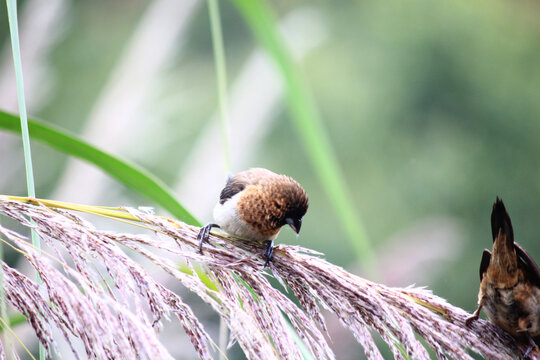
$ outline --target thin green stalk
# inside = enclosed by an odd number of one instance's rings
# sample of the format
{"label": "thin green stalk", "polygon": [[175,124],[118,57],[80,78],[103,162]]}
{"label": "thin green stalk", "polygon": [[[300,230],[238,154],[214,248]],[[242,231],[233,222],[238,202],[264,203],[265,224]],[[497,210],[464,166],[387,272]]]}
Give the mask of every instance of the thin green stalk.
{"label": "thin green stalk", "polygon": [[287,329],[294,339],[302,355],[304,360],[315,360],[314,356],[312,354],[308,349],[305,344],[291,324],[289,319],[289,321],[286,321]]}
{"label": "thin green stalk", "polygon": [[374,270],[375,257],[364,227],[353,203],[338,160],[312,98],[283,40],[278,33],[271,9],[264,0],[232,0],[235,4],[252,30],[259,43],[265,48],[270,56],[275,62],[285,84],[286,94],[291,117],[310,160],[324,188],[359,259],[363,261],[368,268]]}
{"label": "thin green stalk", "polygon": [[222,131],[222,141],[224,161],[225,175],[228,176],[231,170],[229,131],[229,117],[227,93],[227,85],[226,66],[223,36],[220,18],[218,0],[208,0],[209,12],[213,46],[217,79],[218,97],[220,119]]}
{"label": "thin green stalk", "polygon": [[[18,30],[17,9],[17,4],[16,0],[6,0],[7,6],[13,57],[17,89],[22,138],[25,163],[28,197],[35,197],[35,190],[29,134],[24,89],[23,74]],[[40,240],[36,232],[32,229],[31,233],[33,246],[38,250],[40,247]],[[40,360],[44,360],[46,356],[45,350],[40,342],[39,349]],[[40,285],[41,281],[36,271],[36,280]],[[5,303],[5,297],[0,300]]]}
{"label": "thin green stalk", "polygon": [[[221,25],[218,0],[208,0],[209,13],[212,37],[217,79],[219,110],[221,126],[223,154],[224,160],[225,177],[229,176],[231,169],[229,137],[229,127],[227,87],[226,64],[222,29]],[[222,317],[219,328],[219,346],[222,351],[219,356],[220,360],[225,359],[228,340],[228,329]]]}
{"label": "thin green stalk", "polygon": [[23,146],[27,184],[28,197],[35,197],[35,191],[33,170],[31,158],[30,139],[29,135],[26,108],[22,70],[22,64],[20,52],[17,15],[17,4],[15,0],[7,0],[8,16],[10,28],[12,49],[15,71],[19,110],[21,125]]}
{"label": "thin green stalk", "polygon": [[229,333],[228,335],[228,329],[227,325],[225,321],[222,317],[220,317],[219,328],[219,349],[221,350],[219,353],[219,358],[220,360],[224,360],[226,356]]}

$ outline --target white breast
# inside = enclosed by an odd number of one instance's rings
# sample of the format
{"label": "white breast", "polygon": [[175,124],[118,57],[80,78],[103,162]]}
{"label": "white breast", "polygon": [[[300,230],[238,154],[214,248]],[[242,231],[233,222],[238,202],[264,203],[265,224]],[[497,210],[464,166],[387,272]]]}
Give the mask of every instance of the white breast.
{"label": "white breast", "polygon": [[266,240],[273,240],[277,235],[270,237],[266,237],[261,235],[241,219],[236,209],[237,209],[236,205],[241,194],[240,192],[228,200],[223,204],[218,203],[213,210],[213,216],[216,223],[226,232],[241,238],[259,241]]}

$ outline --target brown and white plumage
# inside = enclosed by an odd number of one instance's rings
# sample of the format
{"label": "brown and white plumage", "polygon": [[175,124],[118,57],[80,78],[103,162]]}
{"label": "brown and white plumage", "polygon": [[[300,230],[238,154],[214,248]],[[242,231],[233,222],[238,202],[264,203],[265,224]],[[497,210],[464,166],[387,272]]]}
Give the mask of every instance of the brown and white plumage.
{"label": "brown and white plumage", "polygon": [[258,241],[268,241],[267,251],[265,253],[267,263],[270,258],[272,251],[272,242],[277,236],[282,226],[288,224],[295,232],[299,233],[303,219],[308,207],[308,197],[301,185],[289,176],[276,174],[264,168],[254,168],[238,173],[230,178],[221,192],[219,201],[215,207],[213,212],[215,224],[209,224],[200,230],[200,246],[208,236],[211,227],[219,227],[227,233],[246,239]]}
{"label": "brown and white plumage", "polygon": [[518,244],[514,240],[514,236],[511,221],[502,201],[497,197],[491,216],[491,222],[493,238],[493,245],[492,252],[484,249],[480,267],[480,288],[478,296],[478,308],[475,312],[467,321],[467,324],[478,317],[481,308],[483,308],[490,321],[502,328],[517,338],[525,338],[532,342],[540,340],[540,269],[529,254]]}

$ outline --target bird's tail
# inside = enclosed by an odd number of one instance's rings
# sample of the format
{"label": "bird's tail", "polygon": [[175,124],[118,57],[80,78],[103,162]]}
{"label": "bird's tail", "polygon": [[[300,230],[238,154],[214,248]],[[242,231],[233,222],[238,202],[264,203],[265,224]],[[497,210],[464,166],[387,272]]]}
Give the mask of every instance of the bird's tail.
{"label": "bird's tail", "polygon": [[504,235],[509,242],[513,244],[514,240],[513,230],[510,218],[501,199],[497,197],[496,201],[493,206],[491,217],[491,223],[493,240],[495,240],[501,230]]}

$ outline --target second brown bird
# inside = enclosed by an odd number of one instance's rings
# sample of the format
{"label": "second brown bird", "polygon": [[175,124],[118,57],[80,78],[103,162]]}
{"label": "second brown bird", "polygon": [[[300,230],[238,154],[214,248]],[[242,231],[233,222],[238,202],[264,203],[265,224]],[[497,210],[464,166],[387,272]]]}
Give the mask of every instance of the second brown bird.
{"label": "second brown bird", "polygon": [[501,199],[497,198],[492,210],[491,221],[493,244],[492,252],[484,249],[480,267],[480,288],[478,296],[478,308],[467,321],[467,325],[477,318],[482,308],[490,321],[508,332],[517,338],[528,341],[532,344],[540,339],[540,269],[528,253],[518,244],[514,240],[513,230],[510,218]]}

